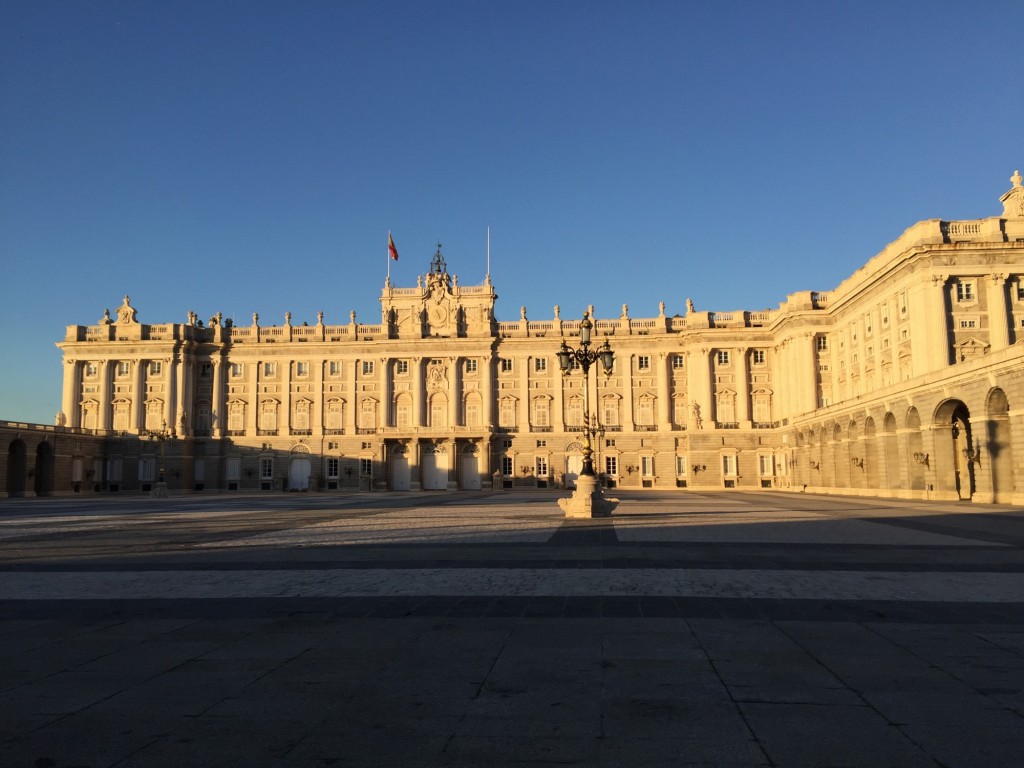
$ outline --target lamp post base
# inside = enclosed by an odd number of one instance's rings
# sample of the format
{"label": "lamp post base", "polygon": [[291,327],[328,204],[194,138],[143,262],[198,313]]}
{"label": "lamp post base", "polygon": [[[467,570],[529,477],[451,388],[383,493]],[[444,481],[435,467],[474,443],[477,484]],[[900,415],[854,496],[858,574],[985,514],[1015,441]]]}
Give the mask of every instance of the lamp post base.
{"label": "lamp post base", "polygon": [[618,499],[605,498],[596,476],[580,474],[576,480],[576,488],[571,497],[559,499],[558,504],[565,514],[565,518],[595,518],[611,516],[612,512],[618,505]]}
{"label": "lamp post base", "polygon": [[161,480],[155,484],[151,493],[152,497],[157,498],[165,498],[169,496],[169,492],[167,487],[167,483]]}

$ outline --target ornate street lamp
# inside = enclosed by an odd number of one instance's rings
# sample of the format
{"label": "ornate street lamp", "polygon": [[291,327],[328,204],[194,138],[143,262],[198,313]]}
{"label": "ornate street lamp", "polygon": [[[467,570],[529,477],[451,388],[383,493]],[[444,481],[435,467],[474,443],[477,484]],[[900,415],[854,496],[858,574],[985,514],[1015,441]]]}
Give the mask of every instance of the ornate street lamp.
{"label": "ornate street lamp", "polygon": [[558,500],[559,504],[565,512],[567,517],[597,517],[610,515],[618,501],[604,498],[594,473],[592,436],[596,430],[592,427],[589,388],[589,372],[592,365],[599,361],[606,375],[611,375],[614,364],[614,353],[606,336],[603,344],[598,349],[591,349],[593,324],[588,310],[584,312],[580,328],[580,342],[578,348],[570,348],[563,338],[557,357],[563,375],[570,375],[575,363],[582,369],[584,380],[584,425],[585,439],[583,464],[572,498]]}
{"label": "ornate street lamp", "polygon": [[160,463],[158,480],[154,487],[153,496],[158,497],[166,497],[168,494],[165,478],[166,441],[173,439],[173,436],[168,428],[165,419],[160,430],[143,430],[141,434],[147,438],[150,442],[158,441],[160,448]]}

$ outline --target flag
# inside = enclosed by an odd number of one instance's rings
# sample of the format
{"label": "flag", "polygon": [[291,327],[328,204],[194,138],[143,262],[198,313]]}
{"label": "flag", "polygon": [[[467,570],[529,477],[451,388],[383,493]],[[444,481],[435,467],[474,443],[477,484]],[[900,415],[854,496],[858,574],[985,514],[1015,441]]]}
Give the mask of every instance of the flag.
{"label": "flag", "polygon": [[390,258],[397,261],[399,257],[398,252],[393,240],[390,231],[388,237],[388,249]]}

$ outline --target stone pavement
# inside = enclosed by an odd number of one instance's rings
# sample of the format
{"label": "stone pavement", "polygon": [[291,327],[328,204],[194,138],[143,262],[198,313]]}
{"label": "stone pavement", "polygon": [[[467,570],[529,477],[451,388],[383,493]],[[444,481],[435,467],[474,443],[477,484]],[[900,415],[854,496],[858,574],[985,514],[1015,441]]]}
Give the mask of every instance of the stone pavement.
{"label": "stone pavement", "polygon": [[620,493],[621,506],[609,520],[565,521],[550,492],[508,494],[275,495],[219,497],[0,500],[0,766],[39,768],[203,766],[1016,766],[1024,765],[1024,517],[1020,508],[901,502],[770,493]]}

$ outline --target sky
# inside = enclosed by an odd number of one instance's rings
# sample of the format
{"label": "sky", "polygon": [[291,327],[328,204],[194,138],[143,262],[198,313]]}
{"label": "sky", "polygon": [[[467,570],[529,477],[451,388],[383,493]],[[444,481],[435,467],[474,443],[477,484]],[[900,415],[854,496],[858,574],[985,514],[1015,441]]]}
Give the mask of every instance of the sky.
{"label": "sky", "polygon": [[390,275],[397,287],[414,287],[438,247],[462,285],[482,284],[487,269],[487,230],[498,320],[516,320],[523,305],[531,319],[572,318],[592,303],[599,318],[617,317],[625,303],[634,317],[684,313],[687,297],[701,310],[773,309],[795,290],[831,290],[918,220],[995,217],[1013,169],[1024,166],[1024,65],[1019,2],[672,1],[520,0],[516,2],[435,0],[89,2],[6,0],[0,6],[0,300],[6,325],[0,335],[0,419],[51,423],[62,399],[60,341],[67,325],[92,325],[128,293],[142,323],[185,322],[189,311],[270,324],[313,322],[321,309],[326,323],[379,322],[390,230],[400,253]]}

